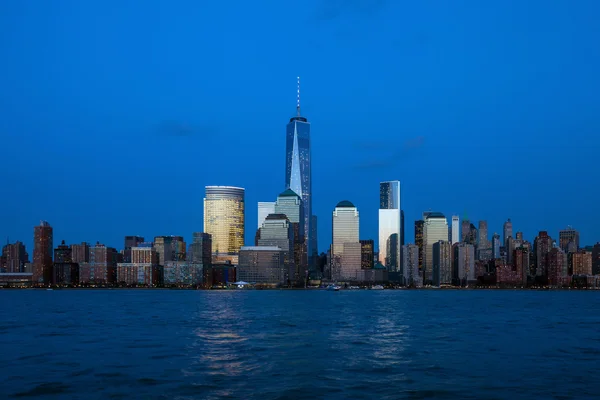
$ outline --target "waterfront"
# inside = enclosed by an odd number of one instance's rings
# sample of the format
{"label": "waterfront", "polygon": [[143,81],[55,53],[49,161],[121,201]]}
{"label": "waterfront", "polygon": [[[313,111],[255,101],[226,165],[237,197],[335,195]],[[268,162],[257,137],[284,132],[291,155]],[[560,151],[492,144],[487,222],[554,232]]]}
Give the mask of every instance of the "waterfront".
{"label": "waterfront", "polygon": [[0,290],[0,339],[3,344],[0,359],[4,372],[0,380],[0,397],[98,398],[190,399],[195,398],[432,398],[590,398],[600,391],[594,371],[600,355],[598,296],[596,291],[431,290],[339,291],[283,291],[91,290]]}

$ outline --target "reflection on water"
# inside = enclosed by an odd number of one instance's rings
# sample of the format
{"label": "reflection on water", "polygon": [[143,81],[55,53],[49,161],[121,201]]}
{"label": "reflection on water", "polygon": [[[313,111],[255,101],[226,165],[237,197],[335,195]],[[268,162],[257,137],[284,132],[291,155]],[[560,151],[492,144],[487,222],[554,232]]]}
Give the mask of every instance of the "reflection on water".
{"label": "reflection on water", "polygon": [[[231,398],[284,399],[345,398],[489,398],[491,393],[497,398],[590,398],[600,387],[593,375],[600,350],[597,329],[600,319],[595,311],[595,293],[494,291],[238,291],[224,292],[125,290],[30,291],[0,291],[3,303],[15,306],[0,308],[0,340],[4,344],[0,356],[5,373],[0,375],[0,399],[12,396],[57,399],[81,398],[208,399]],[[535,319],[522,304],[536,304]]]}

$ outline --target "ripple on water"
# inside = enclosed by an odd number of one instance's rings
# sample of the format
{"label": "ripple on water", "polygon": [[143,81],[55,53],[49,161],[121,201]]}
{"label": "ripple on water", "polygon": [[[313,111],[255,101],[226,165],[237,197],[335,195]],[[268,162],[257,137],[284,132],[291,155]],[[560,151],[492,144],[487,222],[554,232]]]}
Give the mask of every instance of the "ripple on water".
{"label": "ripple on water", "polygon": [[15,393],[12,397],[37,397],[51,395],[60,395],[65,394],[69,392],[69,386],[63,383],[59,382],[48,382],[37,385],[29,390]]}

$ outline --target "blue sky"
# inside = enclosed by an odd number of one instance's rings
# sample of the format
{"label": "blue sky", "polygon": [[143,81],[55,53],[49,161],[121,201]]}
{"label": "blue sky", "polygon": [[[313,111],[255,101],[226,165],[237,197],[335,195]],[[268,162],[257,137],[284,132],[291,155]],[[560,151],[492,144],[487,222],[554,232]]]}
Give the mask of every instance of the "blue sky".
{"label": "blue sky", "polygon": [[284,187],[285,124],[295,111],[296,75],[302,79],[302,111],[312,124],[314,210],[319,218],[319,251],[328,247],[331,235],[331,211],[337,202],[347,198],[360,208],[362,238],[377,238],[378,182],[400,179],[408,242],[413,240],[413,222],[427,209],[488,220],[490,237],[508,217],[531,241],[538,230],[548,230],[554,238],[568,224],[580,230],[583,244],[600,241],[595,185],[599,140],[598,94],[600,90],[599,1],[430,1],[404,2],[388,0],[290,1],[75,1],[47,2],[22,0],[0,2],[0,129],[3,190],[0,211],[0,237],[25,241],[31,256],[33,228],[43,218],[54,226],[55,240],[100,242],[121,248],[124,235],[185,235],[202,230],[204,185],[232,185],[246,187],[248,244],[253,241],[258,201],[272,201]]}

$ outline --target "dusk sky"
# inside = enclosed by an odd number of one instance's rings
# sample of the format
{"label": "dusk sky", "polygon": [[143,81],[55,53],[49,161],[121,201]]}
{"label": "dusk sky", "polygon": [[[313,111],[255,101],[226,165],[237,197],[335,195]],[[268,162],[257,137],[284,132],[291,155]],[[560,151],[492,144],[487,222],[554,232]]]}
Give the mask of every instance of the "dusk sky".
{"label": "dusk sky", "polygon": [[314,213],[319,217],[319,251],[326,251],[331,239],[331,212],[339,200],[351,200],[360,210],[361,238],[377,239],[379,181],[401,180],[402,207],[405,211],[407,242],[414,241],[414,223],[426,209],[488,221],[490,238],[508,217],[529,241],[542,229],[554,237],[569,224],[580,231],[583,245],[600,241],[597,191],[600,120],[598,111],[600,87],[600,1],[557,1],[387,1],[383,0],[293,1],[22,1],[0,1],[0,118],[2,202],[0,209],[0,238],[23,241],[32,257],[33,226],[46,219],[54,228],[54,243],[97,242],[122,249],[124,235],[183,235],[189,243],[193,231],[203,231],[203,199],[205,185],[232,185],[246,188],[246,244],[254,243],[258,201],[273,201],[284,188],[285,127],[296,108],[296,76],[301,76],[302,113],[311,123]]}

